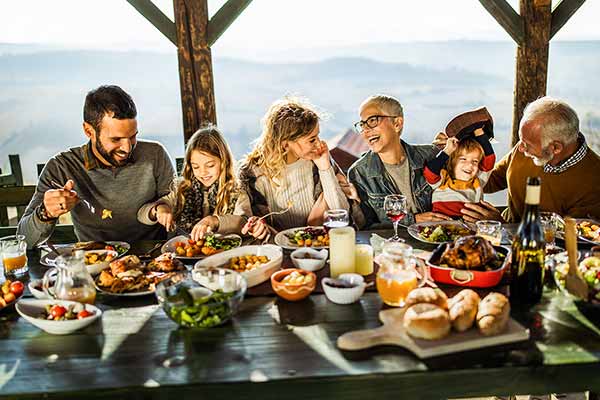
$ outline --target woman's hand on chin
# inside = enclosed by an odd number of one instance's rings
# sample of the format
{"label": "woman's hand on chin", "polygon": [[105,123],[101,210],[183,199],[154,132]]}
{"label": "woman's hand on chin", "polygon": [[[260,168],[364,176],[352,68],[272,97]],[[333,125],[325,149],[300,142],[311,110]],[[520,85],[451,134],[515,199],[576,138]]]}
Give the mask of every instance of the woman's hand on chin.
{"label": "woman's hand on chin", "polygon": [[319,147],[317,151],[317,157],[313,161],[319,170],[327,170],[331,167],[331,163],[330,158],[328,146],[326,142],[321,140]]}

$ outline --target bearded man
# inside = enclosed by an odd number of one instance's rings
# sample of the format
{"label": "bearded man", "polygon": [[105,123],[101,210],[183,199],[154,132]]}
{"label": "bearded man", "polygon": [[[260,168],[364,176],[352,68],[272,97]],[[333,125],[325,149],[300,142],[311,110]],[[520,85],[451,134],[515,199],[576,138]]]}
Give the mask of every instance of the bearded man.
{"label": "bearded man", "polygon": [[60,153],[49,160],[39,178],[35,193],[18,225],[17,233],[25,235],[29,247],[45,241],[51,236],[59,216],[70,211],[76,236],[80,241],[99,240],[118,240],[135,241],[145,239],[159,239],[164,235],[159,226],[150,226],[137,222],[137,212],[140,207],[167,194],[174,177],[174,169],[171,159],[162,145],[155,142],[138,140],[137,111],[132,98],[118,86],[102,86],[87,93],[83,113],[83,130],[89,141],[85,144]]}
{"label": "bearded man", "polygon": [[554,212],[563,216],[600,218],[600,157],[587,144],[584,136],[579,130],[579,119],[576,113],[566,102],[546,96],[531,103],[525,108],[519,127],[519,142],[502,160],[497,163],[484,190],[488,194],[508,188],[508,207],[502,215],[489,203],[467,203],[462,211],[464,219],[470,222],[481,219],[495,219],[516,222],[520,221],[524,210],[526,181],[529,176],[541,176],[541,197],[540,210]]}

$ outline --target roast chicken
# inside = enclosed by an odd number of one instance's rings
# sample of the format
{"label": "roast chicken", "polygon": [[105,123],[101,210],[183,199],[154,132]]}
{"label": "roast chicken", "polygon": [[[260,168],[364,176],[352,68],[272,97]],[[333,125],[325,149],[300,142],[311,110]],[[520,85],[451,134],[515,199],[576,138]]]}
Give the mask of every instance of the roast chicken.
{"label": "roast chicken", "polygon": [[440,264],[446,264],[448,267],[460,269],[482,269],[487,264],[497,259],[496,251],[489,241],[481,237],[472,235],[463,237],[458,239],[453,243],[448,245],[441,257]]}

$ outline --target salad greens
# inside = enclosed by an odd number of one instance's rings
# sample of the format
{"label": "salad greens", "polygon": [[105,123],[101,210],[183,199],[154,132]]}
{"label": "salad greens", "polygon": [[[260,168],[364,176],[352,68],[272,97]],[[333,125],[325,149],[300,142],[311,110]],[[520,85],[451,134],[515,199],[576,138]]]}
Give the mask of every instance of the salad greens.
{"label": "salad greens", "polygon": [[186,287],[181,287],[178,293],[168,298],[170,302],[183,303],[170,306],[168,313],[170,317],[181,326],[195,328],[207,328],[219,325],[226,321],[232,316],[232,311],[228,301],[233,297],[234,292],[226,293],[219,289],[213,292],[209,295],[194,299]]}
{"label": "salad greens", "polygon": [[230,237],[232,238],[224,237],[218,237],[214,235],[211,235],[206,237],[204,244],[205,246],[214,248],[215,249],[219,249],[228,250],[237,247],[240,243],[240,239],[236,237]]}

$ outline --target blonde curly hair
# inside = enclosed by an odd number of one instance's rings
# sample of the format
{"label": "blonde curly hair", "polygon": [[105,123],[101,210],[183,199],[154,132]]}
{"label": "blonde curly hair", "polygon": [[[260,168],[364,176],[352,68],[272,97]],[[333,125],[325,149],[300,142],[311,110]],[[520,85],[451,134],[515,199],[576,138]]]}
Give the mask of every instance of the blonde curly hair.
{"label": "blonde curly hair", "polygon": [[230,213],[234,206],[230,203],[235,194],[238,189],[237,179],[234,171],[234,159],[229,146],[216,126],[209,125],[200,129],[194,133],[188,142],[183,166],[182,179],[177,185],[176,191],[177,195],[175,218],[180,216],[184,206],[186,193],[191,189],[193,180],[195,179],[191,164],[191,155],[193,151],[199,151],[217,157],[220,161],[220,174],[217,181],[218,185],[214,215],[221,215]]}
{"label": "blonde curly hair", "polygon": [[322,117],[313,105],[304,99],[296,97],[285,97],[274,102],[269,108],[262,120],[263,129],[261,135],[256,142],[252,151],[246,156],[245,164],[251,167],[257,168],[276,186],[280,186],[280,179],[286,164],[287,150],[284,150],[284,142],[289,141],[295,141],[310,134],[315,128]]}

